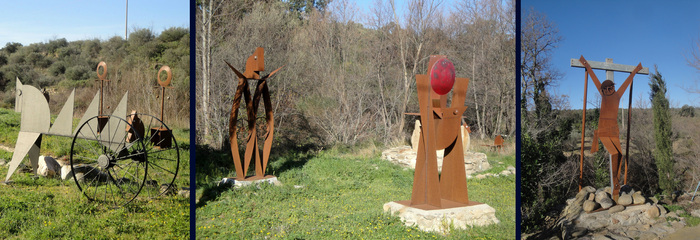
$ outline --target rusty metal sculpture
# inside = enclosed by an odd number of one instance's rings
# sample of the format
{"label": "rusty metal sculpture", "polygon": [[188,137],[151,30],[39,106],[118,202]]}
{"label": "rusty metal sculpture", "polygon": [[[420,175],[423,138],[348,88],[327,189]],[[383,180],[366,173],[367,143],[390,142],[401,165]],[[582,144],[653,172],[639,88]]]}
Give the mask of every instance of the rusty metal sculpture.
{"label": "rusty metal sculpture", "polygon": [[[411,200],[396,202],[400,204],[425,210],[443,209],[481,204],[477,202],[469,200],[467,187],[461,131],[461,118],[468,106],[463,106],[469,82],[468,78],[456,78],[453,64],[443,55],[430,55],[427,75],[420,74],[416,75],[416,82],[419,102],[421,126],[421,135],[417,155]],[[437,151],[441,149],[445,149],[441,174],[438,174],[437,159]],[[454,84],[451,106],[447,107],[447,93],[452,89]]]}
{"label": "rusty metal sculpture", "polygon": [[[16,93],[18,97],[16,110],[21,112],[20,129],[14,151],[5,182],[9,180],[27,154],[36,175],[42,135],[73,137],[70,152],[70,169],[62,168],[63,174],[74,179],[79,190],[90,200],[96,200],[119,206],[129,203],[145,190],[149,197],[158,196],[172,188],[179,166],[179,150],[175,148],[168,150],[156,149],[144,139],[154,138],[134,130],[133,125],[125,120],[126,114],[128,92],[124,94],[121,100],[111,115],[100,114],[103,108],[102,93],[103,83],[101,89],[94,97],[74,132],[72,123],[75,89],[69,96],[53,124],[50,123],[50,114],[48,102],[42,93],[35,87],[23,84],[17,79]],[[99,80],[104,83],[107,73],[106,63],[100,62],[97,69]],[[148,122],[149,126],[162,126],[168,129],[161,121],[154,117]],[[133,121],[137,116],[132,114],[129,118]]]}
{"label": "rusty metal sculpture", "polygon": [[[164,148],[162,149],[170,148],[171,146],[172,131],[161,125],[150,129],[152,137],[150,141],[158,148]],[[172,79],[172,74],[171,69],[167,66],[162,66],[158,72],[157,79],[161,89],[161,93],[160,97],[161,101],[160,108],[160,120],[164,122],[164,111],[165,91],[166,87],[171,88],[173,87],[168,87]],[[163,81],[161,81],[161,72],[165,71],[167,75],[166,79]]]}
{"label": "rusty metal sculpture", "polygon": [[[229,139],[236,172],[236,176],[235,180],[255,180],[273,177],[270,175],[265,175],[272,145],[274,126],[274,121],[269,90],[267,84],[267,79],[271,77],[283,67],[281,67],[273,71],[268,75],[261,77],[260,72],[264,71],[265,67],[264,58],[264,48],[258,47],[253,54],[247,59],[245,70],[242,74],[229,63],[225,62],[235,73],[239,79],[233,101],[229,123]],[[247,143],[244,158],[244,162],[241,162],[238,146],[237,131],[238,112],[241,102],[242,96],[245,102],[248,120]],[[259,152],[257,132],[255,125],[257,114],[257,110],[261,97],[262,99],[266,114],[266,131],[262,154],[262,159]],[[248,81],[250,80],[257,81],[254,93],[253,98],[251,99]],[[255,163],[255,175],[248,177],[246,176],[251,160]]]}
{"label": "rusty metal sculpture", "polygon": [[[581,141],[579,191],[581,189],[583,173],[583,166],[586,106],[588,77],[590,75],[596,87],[601,95],[601,104],[599,117],[598,128],[594,133],[591,149],[591,153],[598,151],[598,140],[600,140],[610,155],[610,171],[612,195],[613,199],[617,201],[620,189],[619,178],[622,167],[622,152],[619,137],[619,129],[617,121],[620,100],[629,85],[630,88],[628,112],[631,108],[633,79],[636,74],[648,74],[648,68],[643,68],[640,62],[636,67],[627,65],[613,64],[611,58],[604,62],[588,62],[582,55],[579,59],[571,59],[571,66],[585,68],[584,100]],[[619,89],[615,90],[613,79],[613,75],[614,71],[631,73],[626,80],[620,85]],[[629,112],[627,122],[627,139],[625,157],[625,174],[624,185],[627,181],[627,172],[629,149],[629,140],[631,112]],[[606,80],[601,83],[593,71],[593,69],[599,69],[606,70]]]}

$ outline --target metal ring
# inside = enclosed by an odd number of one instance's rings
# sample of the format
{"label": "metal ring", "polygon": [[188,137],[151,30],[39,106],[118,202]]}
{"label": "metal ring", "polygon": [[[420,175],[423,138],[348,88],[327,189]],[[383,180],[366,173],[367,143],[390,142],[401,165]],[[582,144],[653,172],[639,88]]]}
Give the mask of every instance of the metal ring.
{"label": "metal ring", "polygon": [[[163,65],[158,72],[157,78],[160,86],[165,87],[169,85],[171,81],[172,77],[172,73],[170,68],[166,65]],[[167,73],[167,77],[165,81],[161,81],[160,75],[162,71],[166,71]]]}
{"label": "metal ring", "polygon": [[[101,80],[105,80],[107,75],[107,70],[106,63],[103,61],[101,61],[98,65],[96,71],[99,79]],[[101,66],[103,69],[103,73],[101,76],[99,70]]]}

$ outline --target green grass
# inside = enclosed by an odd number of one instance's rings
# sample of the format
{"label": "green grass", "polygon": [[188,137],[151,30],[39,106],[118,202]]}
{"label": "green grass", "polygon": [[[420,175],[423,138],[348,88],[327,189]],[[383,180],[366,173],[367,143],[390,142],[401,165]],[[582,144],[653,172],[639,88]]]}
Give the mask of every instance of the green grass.
{"label": "green grass", "polygon": [[[153,199],[142,198],[142,193],[134,202],[119,208],[114,208],[103,203],[88,200],[77,188],[73,180],[63,181],[57,178],[33,178],[30,174],[17,171],[11,178],[9,185],[0,185],[0,239],[47,239],[51,238],[80,239],[185,239],[189,237],[189,199],[177,196],[166,196]],[[180,169],[176,181],[177,187],[189,187],[189,133],[187,129],[174,129],[173,133],[177,141],[180,152]],[[12,148],[19,130],[19,125],[12,125],[12,121],[19,122],[19,114],[7,109],[0,109],[0,144]],[[42,140],[41,154],[57,157],[69,155],[72,138],[55,136],[45,136]],[[12,153],[0,149],[0,158],[10,161]],[[8,165],[0,166],[0,176],[4,177],[8,170]],[[74,119],[75,126],[79,119]],[[26,158],[23,163],[29,163]]]}
{"label": "green grass", "polygon": [[[387,161],[380,160],[378,154],[361,154],[353,155],[330,150],[314,154],[303,154],[295,153],[271,159],[270,168],[283,184],[283,186],[259,185],[236,189],[216,186],[216,181],[232,173],[217,169],[214,176],[200,176],[198,164],[198,179],[210,179],[206,182],[198,182],[197,194],[198,198],[196,235],[200,239],[216,238],[239,239],[513,239],[515,235],[515,176],[470,179],[468,183],[470,200],[485,203],[496,209],[496,215],[501,223],[484,227],[473,227],[466,230],[454,230],[447,236],[424,232],[414,227],[406,227],[398,217],[383,213],[383,203],[409,199],[413,180],[413,170],[405,170]],[[510,156],[498,157],[489,160],[495,167],[488,171],[497,173],[509,165],[514,165],[514,158]],[[198,153],[197,162],[210,160],[199,156],[209,156],[226,157],[224,153]],[[304,188],[295,188],[296,184]]]}

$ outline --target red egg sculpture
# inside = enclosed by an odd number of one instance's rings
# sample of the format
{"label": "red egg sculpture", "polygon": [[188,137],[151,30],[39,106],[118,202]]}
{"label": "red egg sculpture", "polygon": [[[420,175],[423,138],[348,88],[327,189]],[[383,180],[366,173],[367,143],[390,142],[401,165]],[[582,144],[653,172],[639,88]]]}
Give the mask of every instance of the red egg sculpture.
{"label": "red egg sculpture", "polygon": [[430,71],[430,79],[432,88],[436,93],[440,95],[444,95],[448,93],[452,88],[454,84],[455,80],[455,73],[454,66],[452,62],[446,58],[442,58],[437,61],[433,66]]}

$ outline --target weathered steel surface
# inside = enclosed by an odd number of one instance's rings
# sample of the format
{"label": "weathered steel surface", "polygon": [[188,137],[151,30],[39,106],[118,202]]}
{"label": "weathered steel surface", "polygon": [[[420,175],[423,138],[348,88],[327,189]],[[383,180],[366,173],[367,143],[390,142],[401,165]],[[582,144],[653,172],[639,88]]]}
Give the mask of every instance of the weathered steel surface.
{"label": "weathered steel surface", "polygon": [[[271,77],[281,69],[282,66],[264,77],[260,77],[260,72],[264,70],[264,49],[259,47],[254,52],[246,61],[246,68],[243,73],[240,72],[227,62],[226,63],[238,78],[238,82],[232,106],[231,113],[229,120],[229,139],[236,172],[236,179],[240,180],[251,179],[264,178],[271,150],[272,142],[274,131],[274,120],[267,79]],[[247,130],[246,147],[242,163],[238,149],[237,128],[238,118],[238,111],[241,105],[242,97],[246,107],[248,132]],[[266,132],[262,152],[262,157],[260,156],[256,124],[258,106],[261,99],[262,99],[266,115]],[[255,162],[255,175],[250,177],[246,176],[251,161]],[[249,80],[258,81],[251,99],[250,92]]]}
{"label": "weathered steel surface", "polygon": [[[591,78],[601,95],[601,104],[598,125],[598,129],[594,131],[594,136],[591,148],[591,152],[598,151],[598,140],[603,143],[604,147],[610,154],[610,168],[612,195],[613,199],[618,200],[620,187],[619,180],[619,176],[621,172],[621,166],[620,162],[622,158],[621,144],[619,138],[619,128],[617,122],[617,117],[620,100],[627,88],[632,82],[635,75],[643,69],[641,62],[635,67],[617,64],[613,64],[609,62],[602,64],[598,64],[597,69],[626,72],[631,68],[630,74],[624,82],[620,86],[616,91],[614,84],[611,80],[607,80],[601,83],[593,71],[590,63],[582,56],[581,56],[578,62],[584,67],[586,72]],[[581,123],[585,127],[585,117]],[[572,66],[574,65],[574,61],[572,61]],[[581,177],[582,175],[582,167],[581,169]]]}
{"label": "weathered steel surface", "polygon": [[[420,74],[416,75],[417,94],[419,103],[421,126],[421,137],[419,143],[412,190],[411,200],[397,202],[405,205],[426,210],[442,209],[480,204],[469,200],[464,162],[464,154],[462,146],[462,138],[460,129],[462,116],[467,108],[464,104],[469,82],[468,78],[454,78],[454,85],[445,91],[445,85],[449,85],[450,80],[444,81],[445,75],[431,73],[437,63],[441,64],[443,73],[450,73],[447,78],[454,77],[454,67],[444,55],[431,55],[429,61],[428,74]],[[437,162],[437,150],[445,149],[441,174],[438,173]],[[447,106],[447,94],[453,88],[453,92],[451,106]],[[430,79],[439,78],[435,82]],[[430,84],[436,82],[441,84]]]}
{"label": "weathered steel surface", "polygon": [[[160,84],[161,92],[160,99],[161,97],[160,110],[160,120],[164,122],[164,116],[165,92],[165,88],[173,88],[169,86],[172,79],[172,72],[169,66],[165,65],[160,68],[157,75],[157,79],[159,86]],[[172,131],[162,126],[157,126],[150,129],[152,137],[150,141],[158,148],[163,149],[170,148],[171,146]],[[165,80],[161,81],[161,73],[164,72],[167,74]]]}

